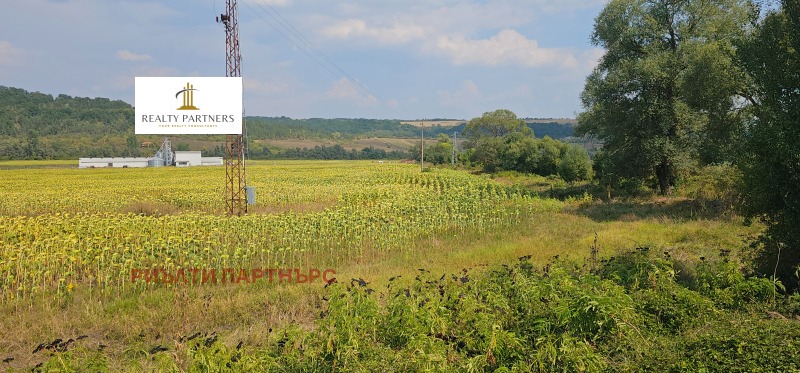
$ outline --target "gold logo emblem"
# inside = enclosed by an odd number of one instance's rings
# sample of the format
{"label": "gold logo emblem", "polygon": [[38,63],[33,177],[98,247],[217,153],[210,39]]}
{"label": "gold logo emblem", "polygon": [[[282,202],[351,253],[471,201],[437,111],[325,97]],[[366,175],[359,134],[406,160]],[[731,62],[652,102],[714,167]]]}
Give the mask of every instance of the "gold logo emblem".
{"label": "gold logo emblem", "polygon": [[176,93],[175,98],[182,94],[183,96],[183,105],[176,110],[198,110],[200,109],[193,105],[193,101],[194,91],[197,91],[192,87],[194,86],[187,81],[186,87]]}

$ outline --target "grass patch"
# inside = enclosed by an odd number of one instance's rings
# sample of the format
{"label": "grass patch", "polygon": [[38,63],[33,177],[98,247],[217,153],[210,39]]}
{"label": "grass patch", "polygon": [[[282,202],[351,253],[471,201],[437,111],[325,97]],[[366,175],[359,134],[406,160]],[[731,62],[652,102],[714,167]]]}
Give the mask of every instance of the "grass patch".
{"label": "grass patch", "polygon": [[[66,340],[88,335],[74,346],[94,351],[104,344],[103,354],[111,371],[126,370],[138,364],[155,369],[151,354],[131,356],[123,352],[132,345],[143,345],[146,349],[165,344],[174,349],[178,340],[196,333],[219,335],[219,341],[231,349],[242,340],[249,349],[275,340],[275,334],[268,331],[295,325],[306,331],[312,330],[319,315],[324,290],[320,282],[314,285],[242,285],[191,287],[184,289],[161,289],[104,299],[78,290],[69,300],[52,303],[47,297],[24,304],[0,306],[0,314],[6,315],[0,323],[0,356],[15,357],[10,367],[29,368],[45,360],[45,355],[29,354],[38,344],[59,338]],[[633,247],[648,246],[655,253],[668,252],[677,260],[696,261],[699,257],[718,258],[720,249],[742,248],[741,239],[758,231],[758,227],[746,227],[737,222],[724,220],[678,220],[650,217],[632,221],[596,221],[586,216],[567,211],[536,213],[514,225],[484,233],[474,232],[441,234],[423,237],[402,251],[386,252],[369,251],[337,268],[337,277],[345,284],[352,278],[363,278],[378,292],[395,282],[400,286],[410,286],[423,268],[436,278],[457,274],[466,269],[477,275],[530,254],[533,262],[542,265],[557,255],[560,259],[581,260],[588,258],[596,232],[601,258],[611,258]]]}
{"label": "grass patch", "polygon": [[[73,349],[41,358],[45,367],[62,370],[84,369],[197,371],[266,369],[280,371],[389,371],[460,370],[585,371],[589,372],[646,370],[673,371],[792,371],[800,369],[796,356],[800,351],[800,322],[780,314],[792,307],[793,298],[771,297],[769,280],[745,276],[727,261],[695,263],[697,275],[692,285],[680,282],[674,273],[675,262],[649,250],[620,251],[615,258],[603,260],[598,267],[582,266],[585,262],[559,259],[534,264],[526,257],[479,270],[463,269],[445,276],[423,269],[417,269],[413,279],[371,283],[344,279],[307,297],[314,300],[302,306],[315,311],[308,326],[293,320],[279,324],[254,322],[246,317],[232,326],[216,320],[214,331],[187,324],[194,333],[164,336],[164,330],[145,330],[126,334],[124,348],[90,348],[93,342],[82,342]],[[232,300],[242,302],[234,290]],[[289,304],[297,298],[284,298]]]}

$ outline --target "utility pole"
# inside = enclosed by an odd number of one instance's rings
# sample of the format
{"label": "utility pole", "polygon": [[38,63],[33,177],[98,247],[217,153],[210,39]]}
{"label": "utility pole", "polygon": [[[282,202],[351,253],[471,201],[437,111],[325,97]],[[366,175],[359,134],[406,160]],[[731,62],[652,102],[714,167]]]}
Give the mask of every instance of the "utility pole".
{"label": "utility pole", "polygon": [[457,133],[458,132],[454,131],[453,143],[452,160],[452,164],[455,165],[456,163],[456,151],[457,137]]}
{"label": "utility pole", "polygon": [[423,119],[421,127],[422,131],[420,132],[422,133],[421,138],[421,172],[424,172],[424,119]]}
{"label": "utility pole", "polygon": [[[228,134],[226,138],[226,175],[225,200],[228,214],[239,216],[247,212],[246,195],[245,189],[246,183],[244,138],[242,134]],[[226,0],[226,13],[219,16],[216,20],[224,25],[226,33],[226,77],[241,77],[241,58],[239,46],[238,23],[238,5],[237,0]]]}

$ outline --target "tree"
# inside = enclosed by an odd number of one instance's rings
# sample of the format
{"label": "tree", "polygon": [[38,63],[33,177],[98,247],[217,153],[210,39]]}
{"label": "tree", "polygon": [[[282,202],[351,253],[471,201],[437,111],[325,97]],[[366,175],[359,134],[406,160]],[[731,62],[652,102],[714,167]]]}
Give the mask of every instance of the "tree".
{"label": "tree", "polygon": [[447,135],[442,133],[437,136],[437,143],[426,148],[426,159],[434,164],[439,164],[450,163],[452,156],[452,149],[453,149],[450,137]]}
{"label": "tree", "polygon": [[126,140],[127,150],[128,156],[135,156],[139,155],[140,151],[139,150],[139,143],[135,134],[132,133],[127,136]]}
{"label": "tree", "polygon": [[493,112],[486,112],[480,117],[471,119],[464,131],[464,135],[467,140],[463,146],[475,149],[472,154],[474,162],[482,165],[485,171],[490,172],[505,168],[503,164],[509,161],[501,158],[508,143],[505,139],[510,136],[514,139],[519,139],[533,136],[532,130],[527,126],[523,120],[517,118],[516,114],[506,109],[500,109]]}
{"label": "tree", "polygon": [[526,136],[518,132],[507,136],[498,147],[499,149],[499,168],[506,170],[513,170],[528,173],[535,173],[540,162],[541,157],[538,145],[539,140],[534,139],[532,136]]}
{"label": "tree", "polygon": [[755,17],[754,6],[747,0],[696,1],[692,0],[611,0],[596,19],[591,39],[593,44],[607,49],[605,54],[587,80],[581,98],[585,111],[579,115],[576,131],[579,135],[593,135],[604,142],[602,158],[607,161],[607,171],[623,177],[645,181],[655,179],[661,194],[669,194],[679,175],[702,161],[713,163],[730,152],[715,150],[723,148],[737,132],[739,118],[737,111],[737,94],[744,89],[743,71],[734,67],[735,48],[731,42],[744,34],[745,25]]}
{"label": "tree", "polygon": [[[468,140],[464,144],[467,149],[465,154],[471,161],[481,165],[486,172],[493,172],[506,170],[527,173],[534,173],[545,176],[554,175],[561,173],[560,166],[564,155],[570,156],[568,163],[564,164],[564,173],[568,172],[569,182],[590,177],[591,161],[585,151],[581,152],[571,149],[569,145],[546,136],[542,139],[535,139],[532,130],[512,112],[502,109],[494,112],[484,113],[481,117],[472,119],[467,125],[464,133]],[[446,139],[446,136],[440,135],[440,139]],[[590,172],[584,172],[587,166]]]}
{"label": "tree", "polygon": [[[566,144],[562,142],[553,139],[549,137],[546,137],[536,142],[535,146],[536,158],[536,162],[533,166],[533,172],[540,175],[554,175],[558,173],[558,167],[561,159],[562,149]],[[588,162],[588,153],[586,156]]]}
{"label": "tree", "polygon": [[513,133],[519,133],[532,136],[532,130],[527,126],[523,120],[517,118],[516,114],[509,110],[505,109],[500,109],[493,112],[486,112],[480,117],[471,119],[464,131],[465,137],[470,141],[478,141],[484,138],[501,138]]}
{"label": "tree", "polygon": [[592,165],[587,152],[584,148],[573,145],[565,144],[558,167],[558,175],[565,181],[571,183],[577,181],[590,179],[592,174]]}
{"label": "tree", "polygon": [[775,273],[789,289],[799,288],[795,272],[800,264],[800,163],[800,86],[800,4],[795,0],[785,0],[781,10],[767,15],[756,29],[750,39],[740,47],[742,62],[754,83],[754,121],[749,129],[746,147],[740,163],[743,173],[743,213],[752,218],[760,218],[767,225],[761,240],[763,244],[755,263],[758,270],[771,276]]}
{"label": "tree", "polygon": [[503,160],[500,158],[503,153],[504,142],[502,138],[485,138],[473,143],[468,142],[464,144],[469,147],[471,143],[476,145],[472,145],[474,149],[471,153],[471,161],[482,166],[485,172],[495,172],[503,168]]}

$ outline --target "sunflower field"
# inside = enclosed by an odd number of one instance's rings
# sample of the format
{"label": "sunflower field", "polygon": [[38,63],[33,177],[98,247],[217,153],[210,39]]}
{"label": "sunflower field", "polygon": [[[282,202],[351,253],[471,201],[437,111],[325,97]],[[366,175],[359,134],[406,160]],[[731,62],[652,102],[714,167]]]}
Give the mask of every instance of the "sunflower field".
{"label": "sunflower field", "polygon": [[293,161],[252,163],[247,168],[247,184],[256,187],[257,202],[244,217],[229,217],[224,214],[223,183],[225,170],[221,167],[121,169],[34,169],[4,170],[0,179],[0,300],[25,299],[44,294],[67,294],[79,287],[110,296],[127,291],[143,291],[158,284],[132,280],[132,271],[156,268],[172,273],[180,270],[233,268],[333,266],[368,255],[402,250],[417,239],[470,231],[481,232],[516,223],[523,215],[562,208],[560,201],[540,199],[520,190],[503,186],[483,177],[442,169],[420,172],[418,166],[402,163]]}

